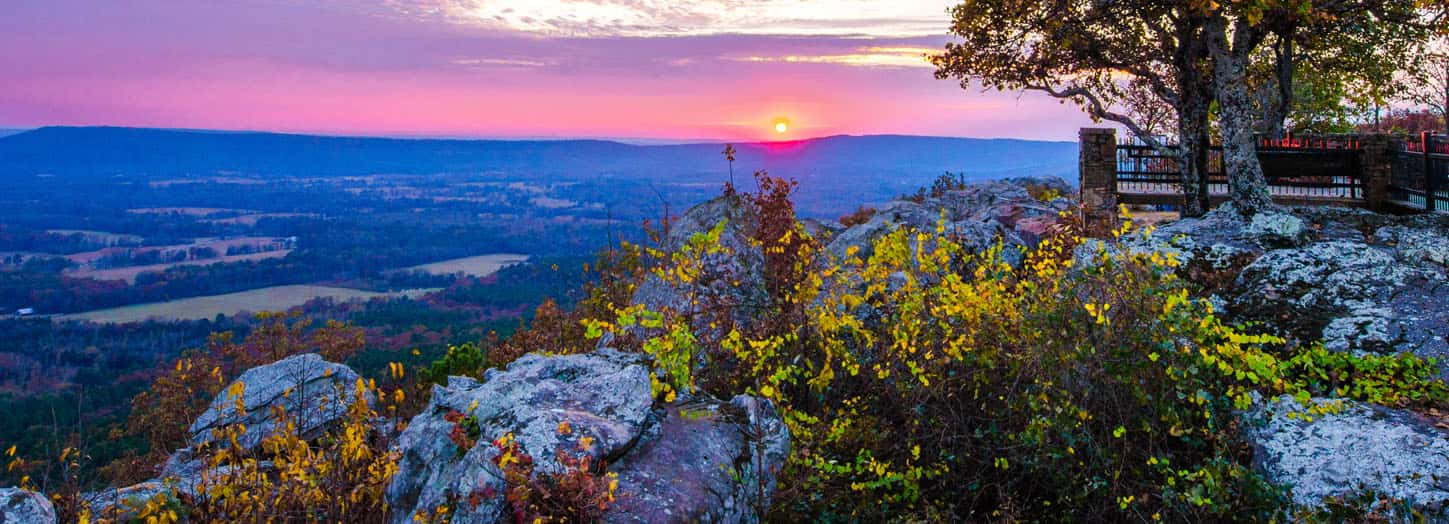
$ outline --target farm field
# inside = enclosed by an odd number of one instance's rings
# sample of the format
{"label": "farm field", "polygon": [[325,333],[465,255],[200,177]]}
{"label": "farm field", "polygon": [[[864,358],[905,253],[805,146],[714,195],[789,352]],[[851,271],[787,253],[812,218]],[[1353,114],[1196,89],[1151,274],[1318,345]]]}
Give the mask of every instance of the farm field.
{"label": "farm field", "polygon": [[404,268],[399,271],[422,271],[430,274],[443,275],[458,273],[479,277],[491,275],[506,266],[527,261],[529,255],[511,254],[489,254],[448,260]]}
{"label": "farm field", "polygon": [[137,322],[152,318],[167,320],[196,320],[212,318],[219,314],[232,315],[242,312],[277,311],[301,305],[314,298],[329,297],[339,301],[396,296],[418,297],[437,290],[433,288],[417,289],[391,293],[382,293],[335,287],[310,285],[289,285],[264,288],[228,294],[196,297],[156,303],[141,304],[60,316],[60,320],[77,320],[104,323],[116,323]]}
{"label": "farm field", "polygon": [[67,272],[65,275],[80,278],[90,278],[98,280],[122,280],[134,285],[137,275],[144,272],[160,272],[172,267],[189,266],[202,266],[220,263],[261,260],[284,257],[292,251],[288,249],[282,249],[257,253],[216,257],[212,258],[179,262],[125,267],[106,269],[84,269]]}

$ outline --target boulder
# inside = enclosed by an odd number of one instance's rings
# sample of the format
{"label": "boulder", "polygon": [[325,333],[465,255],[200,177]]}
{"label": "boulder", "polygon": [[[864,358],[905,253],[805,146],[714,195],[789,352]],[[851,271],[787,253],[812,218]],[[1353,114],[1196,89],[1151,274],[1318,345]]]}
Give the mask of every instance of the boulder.
{"label": "boulder", "polygon": [[[453,376],[446,387],[435,386],[429,403],[399,437],[399,471],[386,492],[389,504],[397,510],[393,522],[408,522],[419,511],[433,511],[451,498],[460,499],[486,493],[479,504],[464,504],[454,512],[453,523],[494,522],[502,512],[503,475],[492,459],[498,454],[492,442],[510,433],[522,451],[533,458],[537,473],[558,473],[564,468],[556,459],[557,453],[579,453],[580,438],[587,436],[595,441],[587,452],[600,459],[611,460],[623,455],[640,435],[651,412],[652,399],[649,372],[642,356],[605,349],[588,354],[548,357],[531,353],[511,363],[505,371],[489,370],[483,382]],[[460,449],[450,436],[458,424],[447,419],[453,411],[476,424],[477,439],[469,449]],[[572,428],[566,435],[558,430],[564,421]]]}
{"label": "boulder", "polygon": [[[245,386],[241,400],[244,411],[237,412],[237,399],[230,395],[230,387],[216,396],[208,409],[194,421],[190,428],[192,447],[178,450],[171,455],[157,478],[130,486],[110,488],[82,494],[94,513],[126,519],[157,494],[196,495],[209,478],[227,474],[229,467],[214,469],[208,466],[206,456],[198,456],[196,448],[213,442],[213,430],[237,423],[245,424],[246,431],[236,439],[242,449],[254,449],[278,428],[277,409],[281,409],[294,421],[303,438],[309,440],[320,436],[346,416],[348,407],[353,400],[359,375],[347,366],[326,361],[318,354],[300,354],[244,371],[232,384]],[[271,465],[263,460],[261,467],[265,469]],[[368,402],[374,402],[368,391]]]}
{"label": "boulder", "polygon": [[53,524],[57,522],[57,517],[53,506],[49,499],[43,494],[18,488],[0,488],[0,524]]}
{"label": "boulder", "polygon": [[769,494],[773,494],[777,473],[789,454],[789,433],[769,401],[738,395],[729,403],[706,401],[684,402],[663,408],[663,413],[638,444],[611,469],[618,472],[620,499],[607,515],[606,521],[617,523],[719,522],[754,522],[769,504]]}
{"label": "boulder", "polygon": [[[755,501],[773,494],[776,472],[783,466],[790,444],[783,421],[769,402],[743,396],[726,403],[703,398],[656,407],[651,391],[648,367],[644,357],[604,348],[588,354],[560,356],[528,355],[510,364],[505,371],[489,370],[482,381],[452,376],[446,386],[435,386],[431,402],[399,436],[400,468],[387,490],[388,503],[394,508],[393,523],[411,522],[413,515],[453,501],[453,523],[499,522],[506,518],[503,474],[494,461],[499,452],[492,442],[510,433],[522,452],[533,458],[536,474],[560,473],[565,468],[557,459],[560,453],[588,454],[608,465],[608,471],[618,474],[617,500],[603,518],[610,522],[752,521]],[[462,450],[453,435],[460,423],[476,427],[476,440]],[[593,440],[592,447],[581,448],[583,437]],[[567,432],[559,429],[567,421]]]}
{"label": "boulder", "polygon": [[[291,356],[274,363],[246,370],[225,390],[214,399],[208,409],[194,421],[190,428],[192,444],[197,446],[213,441],[213,430],[240,423],[245,425],[245,432],[236,440],[243,448],[250,449],[259,445],[263,439],[277,429],[277,410],[281,409],[295,422],[303,438],[311,438],[320,434],[345,415],[354,397],[355,384],[360,378],[352,369],[344,365],[325,361],[320,355],[310,353]],[[237,411],[237,401],[228,393],[239,384],[245,388],[241,399],[242,411]]]}
{"label": "boulder", "polygon": [[[853,226],[837,233],[826,247],[828,253],[839,260],[853,250],[862,259],[870,257],[874,242],[889,232],[904,227],[922,231],[935,231],[943,219],[947,233],[961,240],[969,249],[981,251],[1001,240],[1007,247],[1032,246],[1039,242],[1060,219],[1059,214],[1070,209],[1072,202],[1063,196],[1047,202],[1039,201],[1027,188],[1052,190],[1060,194],[1070,194],[1070,188],[1061,178],[1020,178],[980,182],[919,200],[905,199],[893,201],[883,206],[867,222]],[[1016,249],[1007,249],[1003,255],[1016,260]]]}
{"label": "boulder", "polygon": [[1343,400],[1313,399],[1315,405],[1342,405],[1337,413],[1312,415],[1289,395],[1275,401],[1258,403],[1245,417],[1246,435],[1255,448],[1254,466],[1271,481],[1290,488],[1294,502],[1306,506],[1319,506],[1329,497],[1344,497],[1368,492],[1401,500],[1422,511],[1441,514],[1449,501],[1449,444],[1449,434],[1414,413]]}
{"label": "boulder", "polygon": [[666,253],[673,253],[686,246],[693,236],[709,232],[721,224],[725,225],[719,237],[719,252],[702,255],[702,266],[698,280],[687,285],[674,285],[653,274],[648,275],[635,291],[631,303],[643,305],[653,311],[669,310],[699,318],[694,328],[698,335],[710,330],[710,318],[700,313],[714,305],[729,305],[732,313],[730,320],[738,325],[747,326],[759,320],[752,313],[755,309],[748,305],[763,305],[768,301],[764,281],[764,253],[752,240],[758,223],[752,209],[738,195],[725,195],[693,207],[671,226],[670,233],[663,243]]}
{"label": "boulder", "polygon": [[[1385,354],[1409,352],[1425,357],[1441,358],[1449,354],[1449,346],[1444,337],[1449,325],[1449,289],[1442,285],[1445,279],[1444,268],[1433,263],[1428,240],[1408,240],[1395,246],[1339,241],[1317,242],[1301,248],[1268,251],[1241,271],[1227,309],[1238,320],[1264,321],[1299,341],[1323,340],[1327,348],[1340,351],[1369,352]],[[1397,231],[1378,236],[1411,239],[1425,234]]]}
{"label": "boulder", "polygon": [[1443,229],[1416,228],[1397,225],[1379,228],[1373,236],[1376,241],[1394,248],[1398,260],[1411,264],[1433,264],[1439,266],[1449,266],[1449,237]]}

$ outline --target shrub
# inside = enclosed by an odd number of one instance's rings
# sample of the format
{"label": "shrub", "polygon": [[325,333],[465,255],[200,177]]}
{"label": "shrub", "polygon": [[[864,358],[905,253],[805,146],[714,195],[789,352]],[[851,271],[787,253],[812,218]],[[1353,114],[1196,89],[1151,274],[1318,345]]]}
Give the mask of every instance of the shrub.
{"label": "shrub", "polygon": [[[508,513],[516,523],[563,523],[600,521],[604,513],[616,499],[617,475],[613,473],[601,474],[597,472],[588,448],[592,445],[589,437],[580,438],[578,454],[559,452],[557,458],[565,470],[556,474],[535,473],[533,459],[521,450],[510,433],[492,442],[497,451],[494,462],[503,471],[506,488],[504,497]],[[561,434],[568,429],[567,424],[559,426]]]}
{"label": "shrub", "polygon": [[[1282,491],[1251,471],[1251,449],[1237,438],[1235,411],[1249,407],[1253,393],[1334,394],[1398,405],[1443,402],[1444,386],[1433,379],[1433,366],[1413,357],[1367,357],[1311,352],[1292,359],[1278,356],[1283,341],[1224,323],[1206,300],[1194,299],[1172,253],[1136,253],[1105,242],[1078,267],[1072,256],[1080,242],[1070,228],[1049,239],[1013,267],[1000,247],[974,254],[947,233],[943,223],[933,232],[899,230],[881,237],[868,260],[855,257],[831,265],[804,248],[795,252],[794,267],[820,266],[816,275],[771,285],[779,304],[803,304],[801,320],[786,329],[751,332],[731,325],[718,340],[701,340],[693,319],[634,306],[615,309],[611,320],[584,319],[588,334],[649,332],[636,348],[654,357],[657,392],[669,400],[675,391],[698,391],[722,397],[745,392],[769,398],[780,407],[795,442],[774,510],[779,518],[803,514],[825,521],[900,518],[928,520],[1223,520],[1283,518],[1288,510]],[[697,235],[655,273],[692,282],[704,260],[719,253],[717,228]],[[1133,234],[1129,219],[1117,235]]]}
{"label": "shrub", "polygon": [[918,203],[923,203],[928,198],[939,198],[945,195],[947,192],[964,189],[969,185],[966,179],[965,173],[951,173],[947,172],[937,177],[929,188],[920,188],[915,194],[904,197],[906,199]]}
{"label": "shrub", "polygon": [[868,222],[877,212],[875,208],[861,205],[856,211],[839,218],[840,224],[846,227],[850,227]]}

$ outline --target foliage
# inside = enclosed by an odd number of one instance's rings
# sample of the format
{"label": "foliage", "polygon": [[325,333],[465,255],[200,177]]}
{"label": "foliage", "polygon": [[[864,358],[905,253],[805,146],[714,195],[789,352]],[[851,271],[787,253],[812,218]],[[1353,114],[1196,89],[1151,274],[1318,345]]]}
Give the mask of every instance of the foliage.
{"label": "foliage", "polygon": [[1366,354],[1362,355],[1330,351],[1318,344],[1292,355],[1285,363],[1285,373],[1291,377],[1297,390],[1314,395],[1350,398],[1392,407],[1419,407],[1442,406],[1449,401],[1449,389],[1438,377],[1440,368],[1435,360],[1422,358],[1410,353],[1387,355]]}
{"label": "foliage", "polygon": [[[511,434],[506,434],[492,443],[497,452],[493,460],[503,473],[506,486],[504,496],[508,515],[517,523],[552,523],[597,522],[615,501],[618,482],[616,473],[598,474],[591,454],[592,438],[585,436],[578,439],[578,454],[559,452],[556,457],[564,470],[558,474],[536,473],[533,458],[521,450]],[[558,427],[559,435],[570,435],[570,429],[566,421]]]}
{"label": "foliage", "polygon": [[968,184],[965,173],[950,173],[949,172],[938,176],[932,183],[929,188],[919,188],[916,193],[905,197],[907,199],[919,204],[924,203],[927,198],[939,198],[951,191],[964,189]]}
{"label": "foliage", "polygon": [[[174,362],[148,389],[134,397],[127,428],[130,433],[143,436],[148,444],[149,454],[145,462],[158,463],[170,452],[187,444],[188,427],[194,419],[207,409],[210,402],[228,382],[247,369],[277,361],[292,355],[315,351],[330,361],[343,361],[361,349],[364,343],[362,333],[353,327],[330,320],[320,328],[312,329],[310,320],[291,314],[260,313],[258,317],[264,322],[239,343],[233,342],[232,333],[218,333],[209,338],[207,349],[190,352]],[[147,471],[133,469],[134,463],[128,461],[118,464],[116,469],[133,475]]]}
{"label": "foliage", "polygon": [[[278,411],[280,431],[264,438],[259,449],[243,450],[235,441],[246,428],[239,424],[216,429],[214,435],[221,444],[194,449],[207,468],[202,471],[192,493],[182,489],[140,501],[128,501],[112,512],[90,515],[93,521],[129,520],[178,522],[178,515],[188,522],[310,521],[384,522],[386,515],[385,488],[397,471],[398,452],[390,449],[390,439],[386,433],[378,432],[374,421],[379,415],[370,404],[370,398],[391,398],[373,384],[359,379],[350,391],[337,391],[337,398],[349,403],[346,417],[334,428],[316,440],[303,440],[290,413]],[[237,399],[238,408],[245,387],[234,387],[226,394]]]}
{"label": "foliage", "polygon": [[874,216],[877,211],[874,207],[861,205],[856,211],[840,217],[838,220],[841,225],[848,228],[857,225],[863,224],[867,222]]}
{"label": "foliage", "polygon": [[[1194,298],[1175,255],[1116,249],[1114,242],[1084,245],[1069,229],[1026,254],[1020,266],[1008,264],[1000,246],[983,253],[969,252],[942,224],[934,232],[899,229],[879,239],[870,258],[833,261],[805,249],[794,263],[820,269],[786,290],[805,306],[803,323],[779,332],[731,325],[718,340],[675,311],[650,311],[638,305],[613,309],[612,320],[584,319],[590,338],[611,332],[621,339],[648,332],[635,348],[654,357],[656,392],[669,401],[677,391],[725,396],[748,392],[776,402],[790,427],[794,448],[774,510],[778,516],[808,514],[823,520],[877,520],[889,517],[928,520],[1225,520],[1282,518],[1289,509],[1283,493],[1250,470],[1250,449],[1237,438],[1235,411],[1250,407],[1254,395],[1339,396],[1398,406],[1431,406],[1449,399],[1432,363],[1412,356],[1353,356],[1316,350],[1285,357],[1279,353],[1283,340],[1226,324],[1207,301]],[[703,286],[701,264],[722,252],[723,224],[693,236],[656,274]],[[702,304],[708,318],[726,318],[731,304]],[[1337,410],[1335,403],[1311,407],[1311,414]],[[1116,235],[1147,234],[1133,230],[1129,219]]]}
{"label": "foliage", "polygon": [[449,346],[442,358],[433,362],[421,372],[423,380],[437,384],[446,384],[448,376],[479,376],[482,370],[488,367],[488,361],[483,349],[477,344],[471,342],[460,345]]}

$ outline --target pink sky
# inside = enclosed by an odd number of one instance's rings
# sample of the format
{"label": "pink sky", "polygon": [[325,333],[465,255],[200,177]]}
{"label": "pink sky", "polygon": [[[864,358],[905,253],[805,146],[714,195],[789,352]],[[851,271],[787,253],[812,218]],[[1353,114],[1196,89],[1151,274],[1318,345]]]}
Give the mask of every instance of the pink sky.
{"label": "pink sky", "polygon": [[[625,137],[670,139],[772,139],[844,134],[898,134],[1075,139],[1077,127],[1091,123],[1074,107],[1037,95],[962,90],[955,82],[935,80],[919,55],[946,42],[947,2],[936,0],[761,0],[746,10],[730,0],[255,0],[222,3],[172,0],[7,0],[0,27],[0,128],[52,125],[112,125],[380,135],[509,137]],[[772,124],[781,117],[792,123],[786,136],[774,134]]]}

